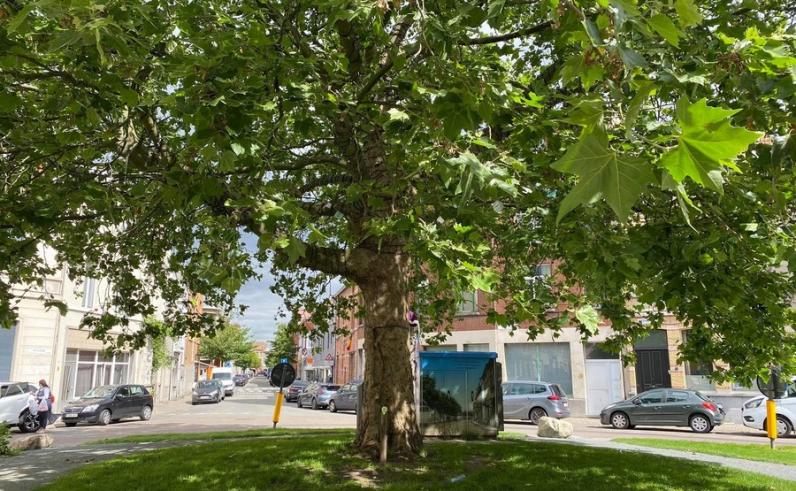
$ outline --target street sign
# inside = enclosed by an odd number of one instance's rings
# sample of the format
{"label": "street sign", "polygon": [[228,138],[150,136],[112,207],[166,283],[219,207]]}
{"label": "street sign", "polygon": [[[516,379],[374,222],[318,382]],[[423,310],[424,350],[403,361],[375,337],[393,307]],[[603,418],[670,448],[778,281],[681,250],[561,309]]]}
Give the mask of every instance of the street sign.
{"label": "street sign", "polygon": [[332,361],[333,359],[332,355],[331,354],[327,354],[325,358],[326,361]]}
{"label": "street sign", "polygon": [[757,386],[761,393],[770,399],[779,399],[785,396],[787,391],[787,385],[780,375],[780,369],[778,368],[771,369],[768,381],[764,381],[759,376],[757,379]]}
{"label": "street sign", "polygon": [[273,368],[271,372],[271,382],[273,386],[281,388],[291,385],[295,379],[295,370],[292,365],[285,363],[280,363]]}
{"label": "street sign", "polygon": [[286,357],[282,357],[284,358],[280,358],[280,363],[284,364],[288,363],[288,358]]}

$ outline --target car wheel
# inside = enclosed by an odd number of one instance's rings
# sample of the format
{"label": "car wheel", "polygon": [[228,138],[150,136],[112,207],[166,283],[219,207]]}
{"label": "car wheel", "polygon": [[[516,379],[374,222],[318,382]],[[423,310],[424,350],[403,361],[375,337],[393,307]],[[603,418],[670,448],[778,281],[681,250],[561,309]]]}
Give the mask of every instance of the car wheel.
{"label": "car wheel", "polygon": [[529,413],[529,418],[532,424],[538,425],[540,419],[547,416],[547,412],[543,408],[539,407],[534,407]]}
{"label": "car wheel", "polygon": [[333,413],[337,412],[336,404],[334,400],[330,400],[328,406],[328,410]]}
{"label": "car wheel", "polygon": [[65,423],[65,426],[68,427],[74,427],[78,424],[74,422],[69,422],[71,423]]}
{"label": "car wheel", "polygon": [[689,421],[689,425],[694,432],[701,433],[709,433],[713,428],[710,421],[707,417],[703,415],[698,414],[691,417]]}
{"label": "car wheel", "polygon": [[18,427],[22,433],[29,433],[37,431],[39,428],[39,424],[38,419],[26,410],[20,417]]}
{"label": "car wheel", "polygon": [[315,398],[313,398],[311,407],[313,410],[317,410],[318,408],[317,402]]}
{"label": "car wheel", "polygon": [[97,420],[99,424],[104,426],[110,424],[111,420],[111,414],[110,410],[106,409],[105,409],[99,415]]}
{"label": "car wheel", "polygon": [[[777,437],[782,438],[789,436],[792,431],[793,431],[793,427],[789,421],[783,416],[777,414]],[[767,431],[767,420],[764,424],[763,428]]]}
{"label": "car wheel", "polygon": [[152,413],[152,409],[149,405],[145,405],[142,409],[140,416],[141,421],[146,421],[150,420]]}
{"label": "car wheel", "polygon": [[626,429],[630,428],[630,421],[628,417],[625,413],[621,412],[616,412],[611,415],[610,421],[612,426],[616,429]]}

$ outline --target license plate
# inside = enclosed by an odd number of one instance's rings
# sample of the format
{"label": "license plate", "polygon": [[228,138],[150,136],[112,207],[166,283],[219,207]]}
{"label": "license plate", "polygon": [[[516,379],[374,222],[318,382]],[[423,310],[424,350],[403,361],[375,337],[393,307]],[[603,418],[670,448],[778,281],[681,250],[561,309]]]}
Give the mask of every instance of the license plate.
{"label": "license plate", "polygon": [[204,395],[199,398],[203,399],[208,399],[211,397]]}
{"label": "license plate", "polygon": [[64,417],[67,418],[77,418],[78,416],[78,414],[64,414]]}

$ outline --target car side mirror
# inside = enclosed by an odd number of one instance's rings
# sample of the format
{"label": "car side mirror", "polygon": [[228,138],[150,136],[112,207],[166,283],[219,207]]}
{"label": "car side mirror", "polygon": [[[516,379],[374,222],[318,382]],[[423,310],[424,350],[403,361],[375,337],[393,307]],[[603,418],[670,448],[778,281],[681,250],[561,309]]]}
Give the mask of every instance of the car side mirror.
{"label": "car side mirror", "polygon": [[631,402],[635,405],[641,405],[641,403],[640,399],[633,399]]}

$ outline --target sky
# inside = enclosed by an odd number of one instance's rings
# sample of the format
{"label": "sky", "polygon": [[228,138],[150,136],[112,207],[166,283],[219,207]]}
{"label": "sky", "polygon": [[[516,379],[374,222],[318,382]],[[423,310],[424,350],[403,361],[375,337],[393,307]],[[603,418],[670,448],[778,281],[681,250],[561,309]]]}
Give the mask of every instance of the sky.
{"label": "sky", "polygon": [[[262,275],[262,279],[252,279],[243,285],[237,296],[237,303],[249,306],[244,314],[233,317],[232,321],[250,329],[251,335],[254,340],[273,340],[277,323],[286,322],[287,318],[277,318],[278,310],[283,304],[281,297],[271,292],[270,288],[274,283],[274,279],[270,273],[270,265],[264,264],[258,269]],[[251,234],[244,234],[243,238],[246,249],[253,252],[257,250],[257,237]],[[332,292],[336,292],[340,286],[340,282],[334,281],[331,286]]]}

